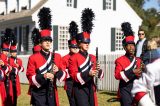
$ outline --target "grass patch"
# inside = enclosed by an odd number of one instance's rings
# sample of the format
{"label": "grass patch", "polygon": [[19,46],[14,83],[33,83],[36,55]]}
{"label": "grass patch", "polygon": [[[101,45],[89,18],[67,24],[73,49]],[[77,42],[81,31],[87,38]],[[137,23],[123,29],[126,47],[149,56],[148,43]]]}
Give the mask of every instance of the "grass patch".
{"label": "grass patch", "polygon": [[[101,91],[97,91],[99,92],[97,93],[99,106],[120,106],[119,102],[107,102],[109,101],[116,97],[116,92]],[[16,106],[30,106],[30,96],[27,94],[29,86],[26,84],[21,84],[21,94],[18,98],[18,105]],[[58,87],[58,91],[59,97],[60,106],[69,106],[68,100],[67,97],[65,90],[61,87]]]}

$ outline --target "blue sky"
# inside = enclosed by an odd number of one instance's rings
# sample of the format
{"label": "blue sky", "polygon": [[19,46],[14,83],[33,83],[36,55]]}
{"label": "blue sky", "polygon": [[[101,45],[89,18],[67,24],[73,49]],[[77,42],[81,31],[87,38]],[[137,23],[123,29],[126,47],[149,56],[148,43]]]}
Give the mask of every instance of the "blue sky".
{"label": "blue sky", "polygon": [[159,0],[150,0],[150,1],[145,3],[144,8],[145,9],[152,8],[153,7],[160,11],[160,6],[158,6],[158,2],[157,1]]}

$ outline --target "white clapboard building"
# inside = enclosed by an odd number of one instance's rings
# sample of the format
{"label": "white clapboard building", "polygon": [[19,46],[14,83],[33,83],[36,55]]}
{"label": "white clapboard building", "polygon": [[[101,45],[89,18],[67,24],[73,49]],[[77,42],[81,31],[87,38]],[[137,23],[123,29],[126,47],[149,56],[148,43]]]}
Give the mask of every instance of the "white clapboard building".
{"label": "white clapboard building", "polygon": [[[132,28],[135,33],[136,42],[138,38],[137,33],[138,29],[142,22],[141,18],[137,15],[135,11],[130,7],[126,0],[0,0],[0,32],[3,32],[7,28],[12,28],[17,36],[18,44],[18,54],[32,54],[32,48],[31,33],[34,27],[38,27],[38,19],[37,14],[42,7],[47,7],[51,8],[52,12],[52,26],[53,31],[52,31],[54,47],[60,53],[63,55],[68,53],[68,41],[69,37],[68,30],[69,23],[73,20],[76,21],[79,26],[81,32],[81,26],[80,21],[81,13],[84,8],[91,8],[95,12],[95,16],[93,32],[91,34],[91,39],[90,52],[95,53],[95,48],[99,46],[99,55],[100,53],[99,59],[101,67],[104,71],[104,79],[99,85],[99,89],[106,90],[116,91],[118,87],[118,81],[115,80],[114,75],[114,60],[119,56],[123,54],[124,52],[122,45],[122,40],[121,23],[125,22],[129,22],[132,24]],[[24,67],[26,68],[28,57],[30,55],[18,55],[22,58]],[[28,83],[25,73],[21,73],[20,78],[22,83]]]}
{"label": "white clapboard building", "polygon": [[99,52],[103,54],[109,53],[112,52],[122,51],[123,49],[121,44],[122,38],[120,27],[122,22],[130,22],[132,25],[132,27],[135,32],[136,39],[137,41],[137,31],[142,22],[141,18],[137,15],[135,11],[127,4],[126,0],[0,0],[0,30],[1,32],[5,30],[5,28],[13,28],[17,36],[18,42],[18,49],[19,53],[23,54],[27,54],[31,53],[32,47],[31,36],[31,32],[35,26],[38,27],[38,19],[37,14],[42,7],[47,7],[51,8],[52,12],[52,20],[54,40],[54,48],[57,50],[67,50],[68,48],[68,38],[69,40],[68,27],[69,23],[73,20],[77,22],[79,26],[79,30],[81,31],[81,26],[80,21],[81,13],[84,8],[92,8],[95,13],[96,16],[94,22],[94,26],[93,31],[91,35],[91,39],[90,52],[94,52],[96,47],[99,47]]}

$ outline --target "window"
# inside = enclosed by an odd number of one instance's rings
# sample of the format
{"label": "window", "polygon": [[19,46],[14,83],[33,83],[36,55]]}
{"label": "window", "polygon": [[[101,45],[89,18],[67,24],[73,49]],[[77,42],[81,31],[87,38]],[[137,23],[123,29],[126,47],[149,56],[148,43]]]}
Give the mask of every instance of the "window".
{"label": "window", "polygon": [[103,10],[114,10],[115,12],[116,8],[116,0],[103,0]]}
{"label": "window", "polygon": [[77,8],[77,0],[67,0],[67,7],[70,7]]}
{"label": "window", "polygon": [[64,50],[68,49],[68,41],[69,37],[68,39],[69,35],[68,30],[68,25],[67,27],[65,26],[59,26],[59,27],[58,31],[59,29],[58,37],[59,35],[58,46],[60,50]]}
{"label": "window", "polygon": [[111,28],[111,42],[112,40],[111,45],[111,51],[119,51],[123,50],[122,41],[122,35],[121,28]]}
{"label": "window", "polygon": [[72,7],[73,3],[72,4],[72,0],[67,0],[67,7]]}
{"label": "window", "polygon": [[116,42],[117,47],[116,45],[115,49],[116,51],[119,50],[123,50],[122,41],[122,33],[120,28],[116,28],[115,31],[116,36],[115,34],[116,38],[115,40]]}
{"label": "window", "polygon": [[27,53],[29,49],[28,45],[29,46],[28,44],[29,42],[28,43],[29,36],[28,38],[29,34],[29,27],[30,29],[29,25],[23,25],[25,26],[20,26],[19,28],[19,32],[18,45],[18,53],[27,54]]}

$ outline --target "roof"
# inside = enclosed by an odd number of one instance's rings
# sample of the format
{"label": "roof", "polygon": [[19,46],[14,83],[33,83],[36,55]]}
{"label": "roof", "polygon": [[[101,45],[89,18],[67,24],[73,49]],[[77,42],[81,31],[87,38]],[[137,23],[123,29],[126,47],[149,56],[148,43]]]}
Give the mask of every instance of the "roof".
{"label": "roof", "polygon": [[36,11],[45,3],[49,0],[41,0],[38,4],[37,2],[37,6],[36,4],[32,9],[28,10],[23,10],[19,12],[13,13],[12,13],[5,15],[0,16],[0,21],[4,21],[2,22],[10,20],[17,19],[30,16]]}

